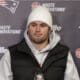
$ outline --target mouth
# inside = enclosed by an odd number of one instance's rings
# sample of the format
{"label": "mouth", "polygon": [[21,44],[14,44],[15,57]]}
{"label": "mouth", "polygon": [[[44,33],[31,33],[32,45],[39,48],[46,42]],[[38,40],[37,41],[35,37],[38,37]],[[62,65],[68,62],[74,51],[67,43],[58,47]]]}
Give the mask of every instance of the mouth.
{"label": "mouth", "polygon": [[35,34],[36,37],[41,37],[43,35],[41,34]]}

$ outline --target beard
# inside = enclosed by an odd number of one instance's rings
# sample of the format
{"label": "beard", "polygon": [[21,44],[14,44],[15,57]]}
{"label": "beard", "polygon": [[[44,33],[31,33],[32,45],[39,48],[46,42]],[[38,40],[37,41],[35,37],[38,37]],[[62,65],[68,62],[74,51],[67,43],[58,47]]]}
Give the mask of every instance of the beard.
{"label": "beard", "polygon": [[33,36],[29,34],[28,33],[29,37],[29,38],[31,41],[32,42],[36,44],[41,44],[48,40],[49,35],[47,36]]}
{"label": "beard", "polygon": [[41,44],[45,42],[47,39],[45,38],[40,37],[34,38],[33,38],[29,36],[29,37],[31,41],[32,42],[37,44]]}

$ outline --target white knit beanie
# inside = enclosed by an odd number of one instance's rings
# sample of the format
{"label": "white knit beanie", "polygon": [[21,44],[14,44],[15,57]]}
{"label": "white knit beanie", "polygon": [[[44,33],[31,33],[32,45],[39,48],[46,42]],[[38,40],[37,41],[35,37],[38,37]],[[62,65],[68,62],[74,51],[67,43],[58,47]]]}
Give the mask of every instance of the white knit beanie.
{"label": "white knit beanie", "polygon": [[52,30],[52,16],[48,8],[41,6],[36,7],[38,8],[33,9],[28,18],[27,24],[27,28],[31,22],[36,21],[40,21],[46,23]]}

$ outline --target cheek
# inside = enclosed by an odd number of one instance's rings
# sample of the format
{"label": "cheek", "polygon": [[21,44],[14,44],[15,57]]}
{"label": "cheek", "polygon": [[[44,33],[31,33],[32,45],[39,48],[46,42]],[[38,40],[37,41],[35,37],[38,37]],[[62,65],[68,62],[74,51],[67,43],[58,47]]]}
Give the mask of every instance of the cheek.
{"label": "cheek", "polygon": [[34,29],[33,28],[29,28],[28,31],[31,35],[31,32],[33,34],[34,33]]}
{"label": "cheek", "polygon": [[43,34],[48,35],[49,34],[49,30],[47,29],[43,30],[42,29]]}
{"label": "cheek", "polygon": [[35,31],[33,29],[29,29],[28,31],[28,35],[32,37],[34,36]]}

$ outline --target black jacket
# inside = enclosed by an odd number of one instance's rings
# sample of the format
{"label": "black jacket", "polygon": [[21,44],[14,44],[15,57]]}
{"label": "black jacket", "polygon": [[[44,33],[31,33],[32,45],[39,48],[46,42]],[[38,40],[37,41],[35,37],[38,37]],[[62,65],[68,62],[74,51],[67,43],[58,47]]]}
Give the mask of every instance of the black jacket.
{"label": "black jacket", "polygon": [[66,66],[67,59],[67,55],[69,54],[67,54],[69,50],[66,46],[64,46],[59,43],[51,50],[50,51],[45,61],[44,62],[42,67],[40,67],[32,52],[31,51],[31,50],[26,43],[24,39],[23,41],[18,44],[11,47],[9,47],[11,59],[11,66],[13,74],[13,80],[34,80],[34,78],[36,75],[41,73],[42,74],[43,74],[45,80],[64,80],[64,74]]}

